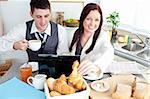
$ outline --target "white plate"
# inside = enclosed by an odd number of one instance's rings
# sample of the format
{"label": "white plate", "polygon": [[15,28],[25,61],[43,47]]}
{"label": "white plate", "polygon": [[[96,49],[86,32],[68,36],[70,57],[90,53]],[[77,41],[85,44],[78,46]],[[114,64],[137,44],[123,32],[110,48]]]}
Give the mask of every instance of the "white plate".
{"label": "white plate", "polygon": [[146,75],[148,74],[143,74],[143,76],[150,85],[150,74]]}
{"label": "white plate", "polygon": [[29,63],[25,63],[20,67],[24,67],[28,65],[28,64],[32,66],[32,72],[34,72],[38,70],[39,70],[38,63],[39,62],[27,62]]}
{"label": "white plate", "polygon": [[90,75],[83,76],[85,79],[90,80],[97,80],[102,78],[103,77],[103,73],[99,73],[101,74],[98,76],[88,76]]}
{"label": "white plate", "polygon": [[108,82],[101,80],[97,81],[95,81],[91,83],[92,90],[93,89],[96,91],[101,92],[105,92],[109,90],[110,86]]}

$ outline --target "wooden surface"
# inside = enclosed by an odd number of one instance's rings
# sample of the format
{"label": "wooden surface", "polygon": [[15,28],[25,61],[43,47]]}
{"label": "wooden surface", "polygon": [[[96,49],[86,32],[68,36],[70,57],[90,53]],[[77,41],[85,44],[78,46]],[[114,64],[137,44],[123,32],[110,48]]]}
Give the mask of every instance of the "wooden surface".
{"label": "wooden surface", "polygon": [[[121,83],[126,84],[133,86],[133,85],[135,81],[135,76],[133,75],[113,75],[113,76],[109,78],[101,79],[109,83],[110,85],[110,89],[108,91],[101,93],[103,92],[98,92],[92,89],[91,88],[91,92],[90,95],[92,99],[101,99],[99,98],[104,99],[113,99],[111,97],[112,93],[114,93],[116,89],[117,83]],[[146,82],[142,79],[140,78],[139,78],[138,77],[136,81]]]}

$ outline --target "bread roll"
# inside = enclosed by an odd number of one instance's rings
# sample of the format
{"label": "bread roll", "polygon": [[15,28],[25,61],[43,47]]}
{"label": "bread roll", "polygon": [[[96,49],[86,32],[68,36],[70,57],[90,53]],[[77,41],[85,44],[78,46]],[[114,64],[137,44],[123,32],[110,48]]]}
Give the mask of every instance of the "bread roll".
{"label": "bread roll", "polygon": [[132,88],[130,85],[124,84],[119,83],[117,86],[116,92],[112,94],[112,99],[130,99],[131,98]]}
{"label": "bread roll", "polygon": [[135,97],[137,99],[150,99],[150,85],[145,83],[136,83],[136,85],[134,89],[133,97]]}

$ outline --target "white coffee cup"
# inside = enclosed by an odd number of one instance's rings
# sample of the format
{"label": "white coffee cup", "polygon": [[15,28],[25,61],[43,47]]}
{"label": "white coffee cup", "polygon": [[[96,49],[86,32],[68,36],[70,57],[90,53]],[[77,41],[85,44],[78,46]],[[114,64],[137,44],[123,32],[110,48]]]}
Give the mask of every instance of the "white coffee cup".
{"label": "white coffee cup", "polygon": [[46,77],[48,77],[44,74],[38,74],[36,75],[35,76],[35,77],[30,76],[29,78],[28,76],[27,82],[28,84],[36,88],[36,89],[43,90],[44,86],[44,82],[46,81]]}
{"label": "white coffee cup", "polygon": [[93,72],[92,72],[87,75],[92,78],[97,78],[98,76],[98,74]]}
{"label": "white coffee cup", "polygon": [[29,40],[28,43],[28,48],[32,50],[32,51],[36,51],[40,49],[41,47],[41,41],[39,40]]}

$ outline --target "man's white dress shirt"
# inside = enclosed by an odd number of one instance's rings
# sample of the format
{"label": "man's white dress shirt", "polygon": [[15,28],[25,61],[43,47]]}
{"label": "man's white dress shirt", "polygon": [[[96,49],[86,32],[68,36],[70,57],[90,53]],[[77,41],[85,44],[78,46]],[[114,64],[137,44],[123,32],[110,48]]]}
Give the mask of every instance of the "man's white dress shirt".
{"label": "man's white dress shirt", "polygon": [[[12,30],[9,31],[9,33],[6,33],[8,34],[1,37],[0,38],[0,52],[8,51],[12,51],[14,50],[13,47],[14,42],[25,39],[26,35],[26,23],[22,24],[20,24],[12,29]],[[58,36],[59,40],[57,50],[57,54],[63,54],[68,53],[68,49],[67,34],[65,28],[58,24]],[[35,22],[33,22],[31,30],[31,34],[37,32],[39,32],[36,27],[35,24]],[[50,23],[47,28],[44,32],[45,33],[50,36],[51,36],[51,28]]]}

